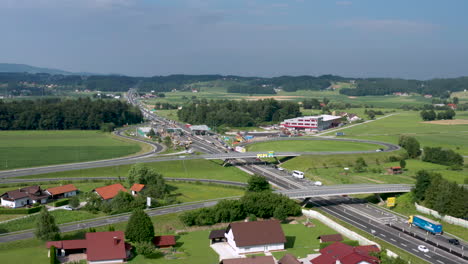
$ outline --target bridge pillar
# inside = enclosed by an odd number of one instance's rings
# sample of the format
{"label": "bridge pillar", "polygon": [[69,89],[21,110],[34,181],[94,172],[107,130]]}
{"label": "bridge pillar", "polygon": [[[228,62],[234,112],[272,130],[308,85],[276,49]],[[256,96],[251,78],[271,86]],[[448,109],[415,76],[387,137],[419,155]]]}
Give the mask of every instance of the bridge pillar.
{"label": "bridge pillar", "polygon": [[302,203],[302,208],[305,208],[306,207],[308,203],[311,198],[309,197],[310,198],[306,198],[302,201],[301,205]]}
{"label": "bridge pillar", "polygon": [[383,203],[385,202],[378,193],[376,193],[374,194],[379,201]]}

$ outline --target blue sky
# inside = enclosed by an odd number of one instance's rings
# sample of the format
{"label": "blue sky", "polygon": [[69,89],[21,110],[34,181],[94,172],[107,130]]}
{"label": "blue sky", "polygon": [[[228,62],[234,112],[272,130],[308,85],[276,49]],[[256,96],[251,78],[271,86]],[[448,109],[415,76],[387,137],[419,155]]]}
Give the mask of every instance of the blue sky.
{"label": "blue sky", "polygon": [[0,0],[0,62],[21,63],[78,72],[116,73],[142,76],[163,75],[179,73],[194,74],[231,74],[249,76],[310,75],[331,74],[353,77],[397,77],[422,79],[468,75],[468,17],[465,13],[468,8],[468,1],[460,0],[437,1],[427,0],[344,0],[340,1],[326,0],[228,0],[224,1],[180,0]]}

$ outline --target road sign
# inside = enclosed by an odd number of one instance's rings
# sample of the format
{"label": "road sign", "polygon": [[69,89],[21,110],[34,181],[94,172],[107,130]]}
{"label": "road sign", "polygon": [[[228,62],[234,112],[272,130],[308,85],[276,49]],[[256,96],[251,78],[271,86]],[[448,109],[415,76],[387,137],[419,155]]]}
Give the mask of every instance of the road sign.
{"label": "road sign", "polygon": [[274,151],[270,151],[267,153],[261,153],[257,154],[257,158],[270,158],[275,157],[275,153]]}
{"label": "road sign", "polygon": [[387,207],[394,207],[396,203],[396,198],[394,197],[388,197],[387,200]]}

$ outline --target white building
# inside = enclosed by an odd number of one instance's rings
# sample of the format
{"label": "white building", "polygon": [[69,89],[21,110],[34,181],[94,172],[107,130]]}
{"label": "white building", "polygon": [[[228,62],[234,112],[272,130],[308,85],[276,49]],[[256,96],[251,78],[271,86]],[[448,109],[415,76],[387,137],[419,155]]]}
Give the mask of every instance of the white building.
{"label": "white building", "polygon": [[31,187],[26,187],[15,190],[9,191],[1,195],[1,206],[5,207],[16,208],[36,203],[40,203],[41,204],[46,203],[49,196],[49,194],[43,192],[40,186],[29,186]]}
{"label": "white building", "polygon": [[231,223],[227,228],[225,236],[229,245],[232,247],[237,254],[245,254],[257,252],[266,252],[279,250],[283,250],[286,239],[279,221],[275,220],[270,220],[266,221],[240,222]]}
{"label": "white building", "polygon": [[300,117],[289,119],[284,120],[280,125],[281,127],[290,129],[295,130],[318,131],[324,130],[329,128],[338,126],[341,121],[342,117],[338,116],[328,115],[321,115],[319,116],[308,116]]}

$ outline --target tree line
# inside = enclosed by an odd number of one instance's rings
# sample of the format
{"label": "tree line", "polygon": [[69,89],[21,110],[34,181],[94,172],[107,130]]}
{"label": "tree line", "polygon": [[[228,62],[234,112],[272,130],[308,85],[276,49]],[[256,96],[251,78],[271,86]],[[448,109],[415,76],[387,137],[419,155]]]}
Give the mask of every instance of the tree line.
{"label": "tree line", "polygon": [[0,99],[0,130],[55,130],[78,129],[100,129],[103,125],[112,123],[115,126],[122,126],[128,124],[140,123],[143,119],[142,115],[138,108],[118,100],[92,100],[88,98],[80,98],[75,100],[69,99],[64,100],[56,99],[46,99],[17,101],[5,102]]}
{"label": "tree line", "polygon": [[414,201],[419,203],[438,212],[443,215],[449,215],[454,217],[463,218],[468,217],[468,206],[466,206],[466,201],[468,201],[468,189],[458,185],[456,182],[451,182],[445,179],[438,173],[430,172],[423,170],[416,172],[416,183],[414,188],[412,191]]}
{"label": "tree line", "polygon": [[448,109],[444,111],[435,112],[435,111],[431,109],[432,110],[424,110],[420,112],[420,114],[421,118],[425,121],[442,120],[452,120],[453,118],[456,114],[454,110],[452,109]]}
{"label": "tree line", "polygon": [[223,125],[239,127],[253,126],[265,122],[277,122],[289,118],[293,118],[301,115],[300,108],[297,103],[288,101],[278,101],[271,99],[264,99],[266,100],[249,101],[209,100],[201,100],[198,104],[192,103],[188,104],[178,111],[178,116],[181,121],[193,124],[205,124],[209,126],[214,127]]}
{"label": "tree line", "polygon": [[443,149],[440,147],[424,147],[423,152],[422,161],[434,163],[443,165],[450,166],[454,169],[459,169],[463,166],[464,160],[462,155],[450,149]]}

